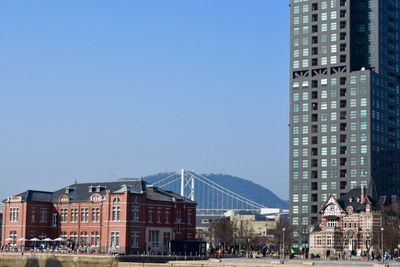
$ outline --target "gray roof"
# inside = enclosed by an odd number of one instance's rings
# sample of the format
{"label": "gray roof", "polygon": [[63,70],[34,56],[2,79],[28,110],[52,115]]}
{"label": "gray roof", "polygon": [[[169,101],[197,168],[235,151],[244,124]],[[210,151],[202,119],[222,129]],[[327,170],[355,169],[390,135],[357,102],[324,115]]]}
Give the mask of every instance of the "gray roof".
{"label": "gray roof", "polygon": [[186,198],[185,198],[174,192],[169,191],[165,191],[152,185],[148,185],[143,179],[131,179],[129,180],[111,182],[76,183],[60,189],[54,192],[37,191],[33,190],[28,190],[17,195],[21,197],[23,201],[46,202],[59,202],[59,198],[63,195],[68,195],[73,202],[84,202],[89,201],[91,196],[96,193],[102,196],[105,196],[107,190],[109,190],[113,193],[121,193],[128,192],[138,194],[142,194],[146,191],[147,195],[147,199],[155,201],[169,202],[174,201],[184,201],[187,203],[196,203]]}
{"label": "gray roof", "polygon": [[186,202],[195,203],[189,199],[185,198],[174,192],[170,191],[165,191],[153,186],[148,186],[146,189],[147,194],[147,198],[151,200],[158,201],[171,201],[173,197],[176,200],[181,201],[185,200]]}
{"label": "gray roof", "polygon": [[22,201],[43,202],[51,202],[52,198],[52,192],[42,191],[32,190],[28,190],[24,192],[15,196],[21,196]]}
{"label": "gray roof", "polygon": [[311,232],[314,232],[312,233],[317,232],[321,232],[322,230],[320,224],[315,224],[311,226]]}
{"label": "gray roof", "polygon": [[[72,184],[68,186],[58,190],[53,193],[52,202],[58,202],[61,195],[68,195],[72,201],[89,201],[91,196],[95,193],[97,193],[103,197],[108,189],[109,190],[114,193],[121,193],[125,191],[128,191],[132,193],[141,193],[146,190],[146,182],[140,179],[134,179],[136,180],[110,182],[78,183]],[[91,187],[93,190],[91,193],[89,190]],[[97,187],[100,191],[95,191]]]}
{"label": "gray roof", "polygon": [[[359,212],[363,210],[364,210],[366,203],[362,203],[356,200],[361,198],[361,188],[354,188],[344,195],[337,200],[338,202],[345,211],[348,206],[352,206],[354,211]],[[366,196],[367,199],[370,204],[372,209],[376,209],[378,207],[377,202],[370,197],[371,196]],[[352,201],[349,201],[351,197]]]}

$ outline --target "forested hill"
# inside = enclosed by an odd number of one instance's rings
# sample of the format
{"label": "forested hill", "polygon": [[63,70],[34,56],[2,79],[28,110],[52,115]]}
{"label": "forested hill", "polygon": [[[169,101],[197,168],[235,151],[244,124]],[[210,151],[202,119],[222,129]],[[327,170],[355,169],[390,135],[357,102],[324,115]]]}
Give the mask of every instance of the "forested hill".
{"label": "forested hill", "polygon": [[[270,208],[288,208],[288,203],[280,198],[268,189],[249,180],[229,175],[219,174],[203,174],[203,176],[216,183],[240,195],[256,202]],[[160,173],[158,174],[145,177],[144,176],[144,180],[150,183],[154,183],[170,175],[170,173]],[[200,200],[196,199],[197,203],[203,205],[207,205],[206,201],[217,201],[208,195],[208,197],[204,197]],[[203,186],[197,186],[196,191],[197,197],[200,197],[205,190]],[[178,192],[179,186],[175,189],[167,189]]]}

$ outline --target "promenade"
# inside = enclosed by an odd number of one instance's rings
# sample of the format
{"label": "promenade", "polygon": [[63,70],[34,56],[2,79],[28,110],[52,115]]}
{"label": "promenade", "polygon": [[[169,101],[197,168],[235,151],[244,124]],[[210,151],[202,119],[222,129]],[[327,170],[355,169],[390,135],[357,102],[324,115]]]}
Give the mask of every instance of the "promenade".
{"label": "promenade", "polygon": [[[219,262],[213,259],[202,261],[180,261],[170,262],[168,266],[184,267],[188,266],[203,267],[214,267],[218,266],[223,267],[260,267],[291,266],[295,267],[302,266],[322,266],[326,267],[345,266],[400,266],[400,262],[392,261],[385,262],[385,264],[380,263],[377,261],[361,261],[353,260],[355,261],[345,260],[336,261],[328,260],[286,260],[282,263],[280,260],[264,259],[232,258],[224,258]],[[120,266],[126,266],[124,265],[117,265]]]}
{"label": "promenade", "polygon": [[392,261],[388,261],[383,264],[376,261],[342,260],[338,261],[326,260],[303,260],[299,259],[291,260],[287,259],[283,261],[266,258],[258,258],[254,259],[244,258],[224,258],[220,261],[215,259],[201,260],[171,260],[166,257],[149,256],[129,258],[123,258],[107,255],[90,255],[58,254],[35,254],[27,253],[23,255],[15,253],[0,253],[0,267],[92,267],[265,267],[288,266],[296,267],[313,266],[335,267],[336,266],[368,266],[372,267],[385,266],[400,266],[400,262]]}

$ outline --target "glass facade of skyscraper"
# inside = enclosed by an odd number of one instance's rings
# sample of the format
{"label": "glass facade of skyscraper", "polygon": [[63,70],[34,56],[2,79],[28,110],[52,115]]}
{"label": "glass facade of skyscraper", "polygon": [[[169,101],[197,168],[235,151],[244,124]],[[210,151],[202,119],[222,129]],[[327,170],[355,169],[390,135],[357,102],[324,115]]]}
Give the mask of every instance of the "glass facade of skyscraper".
{"label": "glass facade of skyscraper", "polygon": [[[400,194],[400,122],[399,95],[400,23],[399,19],[400,1],[389,0],[292,0],[290,6],[291,11],[290,124],[290,215],[292,226],[306,232],[310,225],[317,223],[319,219],[318,211],[330,193],[338,198],[353,188],[365,186],[370,194],[375,196]],[[300,235],[299,231],[295,231],[295,235]]]}

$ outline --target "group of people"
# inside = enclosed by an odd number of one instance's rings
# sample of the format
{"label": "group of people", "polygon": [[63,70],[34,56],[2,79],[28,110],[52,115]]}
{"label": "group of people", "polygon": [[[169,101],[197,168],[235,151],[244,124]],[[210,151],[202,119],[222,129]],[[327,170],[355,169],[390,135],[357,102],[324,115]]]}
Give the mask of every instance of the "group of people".
{"label": "group of people", "polygon": [[6,244],[6,245],[1,246],[1,251],[3,252],[12,251],[14,247],[9,245],[10,244]]}
{"label": "group of people", "polygon": [[[371,251],[371,254],[366,251],[362,251],[357,253],[358,252],[354,250],[348,252],[344,251],[336,253],[335,255],[331,255],[330,251],[327,251],[325,256],[327,259],[333,256],[337,257],[337,259],[347,259],[351,260],[360,257],[364,260],[375,260],[380,261],[382,260],[382,256],[380,252],[378,251]],[[383,256],[384,260],[392,260],[393,258],[397,258],[399,253],[396,250],[394,255],[395,256],[393,256],[387,252],[385,252]],[[320,259],[321,257],[319,253],[315,254],[311,252],[310,257],[312,259]]]}

